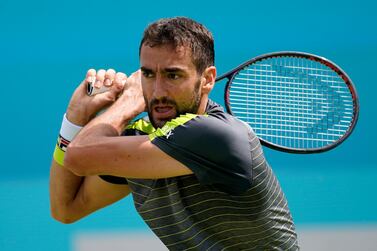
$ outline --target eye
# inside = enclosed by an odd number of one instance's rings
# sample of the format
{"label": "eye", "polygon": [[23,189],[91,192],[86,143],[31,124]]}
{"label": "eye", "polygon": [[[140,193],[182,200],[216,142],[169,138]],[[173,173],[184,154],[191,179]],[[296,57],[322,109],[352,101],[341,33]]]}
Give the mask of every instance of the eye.
{"label": "eye", "polygon": [[153,72],[148,70],[142,70],[142,73],[145,78],[153,78],[154,76]]}
{"label": "eye", "polygon": [[168,73],[167,76],[169,79],[175,80],[179,78],[180,76],[178,74],[174,73]]}

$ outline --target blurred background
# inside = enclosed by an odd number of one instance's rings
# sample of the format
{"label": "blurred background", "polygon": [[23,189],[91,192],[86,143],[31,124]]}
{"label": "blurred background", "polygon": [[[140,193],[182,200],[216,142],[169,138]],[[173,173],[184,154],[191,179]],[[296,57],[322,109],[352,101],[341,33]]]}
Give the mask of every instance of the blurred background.
{"label": "blurred background", "polygon": [[[188,16],[204,24],[214,33],[218,73],[222,73],[257,55],[269,52],[285,50],[303,51],[323,56],[333,61],[345,70],[354,82],[359,95],[361,108],[359,121],[353,134],[341,145],[330,152],[314,155],[294,155],[265,149],[266,154],[286,194],[298,231],[302,250],[375,250],[377,245],[377,191],[376,128],[377,114],[374,93],[377,89],[374,77],[377,53],[376,2],[371,0],[261,1],[123,1],[119,0],[59,1],[36,0],[32,1],[0,0],[0,44],[1,122],[2,143],[0,147],[0,250],[78,251],[97,250],[166,250],[136,213],[130,197],[70,225],[64,225],[52,219],[49,210],[48,176],[53,151],[59,131],[62,118],[72,93],[89,68],[112,68],[129,74],[138,69],[138,48],[143,30],[150,23],[162,17]],[[218,84],[211,97],[218,103],[223,104],[223,84]]]}

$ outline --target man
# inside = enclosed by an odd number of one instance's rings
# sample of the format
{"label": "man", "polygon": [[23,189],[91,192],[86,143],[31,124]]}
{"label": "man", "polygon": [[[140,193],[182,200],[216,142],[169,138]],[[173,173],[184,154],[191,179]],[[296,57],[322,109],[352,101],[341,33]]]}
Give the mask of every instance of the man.
{"label": "man", "polygon": [[[51,168],[51,210],[54,218],[65,223],[73,222],[132,193],[137,211],[153,231],[170,250],[298,250],[294,225],[283,193],[277,180],[265,159],[258,139],[249,126],[223,111],[221,107],[207,98],[215,83],[214,50],[212,34],[202,25],[188,18],[172,18],[159,20],[147,27],[140,45],[140,69],[128,78],[122,73],[117,73],[113,70],[89,70],[85,79],[73,94],[66,113]],[[95,80],[95,88],[107,87],[110,91],[90,97],[86,95],[86,85]],[[132,120],[143,111],[148,111],[148,117],[134,121]],[[105,107],[109,107],[100,116],[95,115]]]}

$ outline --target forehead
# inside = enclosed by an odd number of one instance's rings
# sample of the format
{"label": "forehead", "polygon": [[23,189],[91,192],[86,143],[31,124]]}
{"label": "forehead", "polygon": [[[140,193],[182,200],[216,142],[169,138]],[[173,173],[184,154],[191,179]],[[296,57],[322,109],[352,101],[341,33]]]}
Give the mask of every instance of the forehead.
{"label": "forehead", "polygon": [[147,45],[142,45],[140,53],[140,66],[153,70],[175,67],[190,69],[195,69],[195,65],[193,63],[191,55],[192,55],[190,47],[182,46],[174,47],[171,45],[165,45],[155,46],[151,47]]}

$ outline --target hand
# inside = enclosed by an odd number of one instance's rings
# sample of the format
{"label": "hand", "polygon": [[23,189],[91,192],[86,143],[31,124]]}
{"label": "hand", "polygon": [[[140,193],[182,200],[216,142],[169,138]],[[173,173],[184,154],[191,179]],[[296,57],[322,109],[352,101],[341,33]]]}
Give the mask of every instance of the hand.
{"label": "hand", "polygon": [[129,76],[125,85],[122,93],[112,107],[111,107],[113,111],[118,110],[125,116],[125,120],[129,120],[130,116],[135,117],[146,110],[146,106],[143,94],[141,82],[141,71],[139,70]]}
{"label": "hand", "polygon": [[[97,73],[95,69],[90,69],[87,73],[85,78],[77,88],[73,94],[70,101],[66,114],[68,120],[77,125],[83,126],[87,124],[99,111],[112,104],[117,99],[119,95],[122,91],[124,87],[127,77],[124,73],[120,72],[116,73],[114,69],[108,69],[107,71],[100,69]],[[109,88],[109,91],[92,96],[88,96],[86,91],[88,83],[93,82],[95,79],[94,88],[101,88],[103,85]]]}

